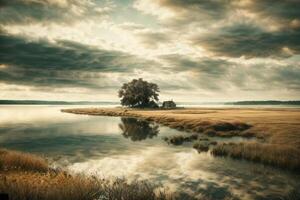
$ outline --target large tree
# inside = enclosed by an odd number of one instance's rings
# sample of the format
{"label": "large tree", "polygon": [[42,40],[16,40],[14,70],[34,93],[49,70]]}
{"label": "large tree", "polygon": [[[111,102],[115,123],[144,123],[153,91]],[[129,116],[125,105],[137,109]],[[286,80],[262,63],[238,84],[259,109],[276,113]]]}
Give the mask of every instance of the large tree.
{"label": "large tree", "polygon": [[147,107],[157,107],[158,96],[159,88],[157,84],[152,83],[142,80],[144,79],[138,78],[140,79],[134,79],[130,82],[123,84],[123,85],[119,91],[119,96],[121,99],[121,103],[123,106],[136,107],[142,107],[140,108]]}

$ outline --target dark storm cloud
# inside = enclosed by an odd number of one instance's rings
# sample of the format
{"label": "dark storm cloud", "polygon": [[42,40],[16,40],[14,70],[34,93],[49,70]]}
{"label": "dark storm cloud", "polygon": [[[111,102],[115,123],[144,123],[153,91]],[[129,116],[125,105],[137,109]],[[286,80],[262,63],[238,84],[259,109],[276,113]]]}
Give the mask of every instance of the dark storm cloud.
{"label": "dark storm cloud", "polygon": [[170,9],[177,13],[177,16],[175,17],[177,22],[182,22],[182,23],[186,22],[190,20],[195,20],[197,19],[203,21],[201,22],[205,22],[205,20],[212,20],[221,19],[225,17],[230,9],[230,2],[232,1],[224,0],[208,0],[204,1],[194,0],[159,0],[159,5]]}
{"label": "dark storm cloud", "polygon": [[230,70],[236,64],[225,60],[206,57],[207,58],[191,58],[184,55],[173,54],[171,55],[167,55],[159,57],[171,66],[171,69],[174,73],[179,72],[192,72],[194,78],[189,80],[195,87],[208,90],[215,91],[222,90],[222,88],[228,84],[228,74]]}
{"label": "dark storm cloud", "polygon": [[[287,57],[295,54],[299,54],[300,48],[300,4],[299,0],[251,0],[247,1],[239,0],[208,0],[204,1],[194,0],[156,0],[155,3],[174,12],[171,16],[160,18],[162,24],[167,27],[186,36],[193,35],[191,39],[191,45],[197,45],[219,56],[236,57],[244,56],[248,58],[259,57]],[[207,34],[203,34],[203,30],[197,33],[197,28],[207,31]]]}
{"label": "dark storm cloud", "polygon": [[53,22],[59,22],[57,23],[66,22],[71,22],[76,19],[81,21],[85,17],[91,16],[98,17],[106,14],[107,10],[95,10],[96,5],[92,1],[82,0],[0,0],[0,24],[16,24],[40,22],[46,23]]}
{"label": "dark storm cloud", "polygon": [[207,0],[203,1],[195,0],[162,0],[160,1],[159,1],[161,6],[165,6],[175,10],[176,11],[180,12],[184,10],[187,10],[202,11],[202,13],[198,13],[214,18],[220,18],[224,16],[226,12],[230,7],[229,6],[230,1],[226,0]]}
{"label": "dark storm cloud", "polygon": [[268,63],[270,64],[264,63],[259,63],[257,64],[253,64],[246,66],[245,65],[239,68],[232,68],[230,73],[229,80],[231,83],[243,90],[248,91],[265,91],[277,89],[282,90],[291,90],[299,94],[300,84],[300,78],[299,80],[300,72],[300,65],[296,63],[292,64],[280,64]]}
{"label": "dark storm cloud", "polygon": [[146,68],[153,65],[154,63],[122,52],[103,50],[94,47],[83,45],[78,43],[67,41],[59,41],[56,43],[51,43],[45,40],[35,41],[30,41],[19,37],[7,35],[3,32],[0,36],[0,64],[5,67],[0,68],[0,82],[32,85],[36,86],[41,85],[45,86],[50,85],[74,86],[91,87],[100,87],[92,81],[102,77],[97,77],[97,73],[112,72],[129,73],[136,69]]}
{"label": "dark storm cloud", "polygon": [[241,11],[245,11],[259,15],[261,17],[276,18],[274,19],[281,20],[285,19],[287,20],[300,19],[300,7],[299,0],[251,0],[247,1],[243,0],[156,0],[155,2],[160,6],[165,7],[172,10],[176,13],[173,17],[173,20],[177,22],[187,22],[189,19],[191,24],[193,20],[198,19],[203,22],[213,20],[222,20],[234,13]]}
{"label": "dark storm cloud", "polygon": [[285,19],[287,20],[300,19],[300,5],[299,0],[253,0],[252,3],[245,8],[253,12],[258,14],[262,17],[274,17],[279,20]]}
{"label": "dark storm cloud", "polygon": [[297,65],[291,65],[284,67],[277,67],[277,68],[274,73],[273,76],[272,80],[277,84],[279,85],[282,83],[284,83],[287,87],[288,89],[299,90],[300,90],[300,66],[299,64]]}
{"label": "dark storm cloud", "polygon": [[220,76],[224,75],[227,71],[227,69],[233,65],[235,64],[222,59],[206,58],[202,58],[194,59],[190,58],[187,56],[175,54],[171,54],[173,55],[165,55],[160,57],[161,59],[165,61],[172,66],[173,70],[180,71],[191,71],[203,73],[208,76]]}
{"label": "dark storm cloud", "polygon": [[291,30],[272,32],[267,32],[259,28],[250,25],[240,24],[236,24],[229,27],[225,27],[213,33],[205,34],[191,39],[192,43],[201,46],[210,51],[216,54],[221,56],[238,57],[244,56],[248,58],[259,57],[287,57],[293,54],[300,54],[300,30]]}
{"label": "dark storm cloud", "polygon": [[224,0],[208,0],[204,1],[194,0],[159,0],[158,2],[160,6],[167,8],[173,11],[175,14],[173,17],[162,22],[162,24],[178,29],[183,29],[187,26],[194,26],[192,27],[201,26],[209,26],[214,23],[227,17],[231,7],[230,2],[232,1]]}
{"label": "dark storm cloud", "polygon": [[194,78],[189,80],[200,88],[213,91],[224,90],[231,87],[238,88],[245,91],[252,90],[260,90],[279,89],[277,88],[292,90],[299,90],[300,80],[300,66],[298,62],[289,63],[259,62],[260,63],[245,64],[237,62],[233,62],[223,59],[211,58],[207,57],[203,58],[193,58],[183,55],[173,54],[175,55],[167,55],[159,57],[171,67],[169,70],[175,72],[194,72]]}

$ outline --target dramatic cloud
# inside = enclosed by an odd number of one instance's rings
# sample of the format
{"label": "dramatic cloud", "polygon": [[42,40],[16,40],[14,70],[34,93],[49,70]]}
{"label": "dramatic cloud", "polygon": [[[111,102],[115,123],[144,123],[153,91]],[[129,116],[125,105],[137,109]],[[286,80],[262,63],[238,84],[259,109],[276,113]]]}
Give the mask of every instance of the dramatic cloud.
{"label": "dramatic cloud", "polygon": [[[0,98],[23,98],[22,91],[26,91],[27,98],[49,98],[72,99],[97,100],[101,98],[117,100],[116,91],[121,84],[135,78],[142,78],[156,83],[160,86],[162,99],[172,99],[181,101],[209,101],[267,99],[300,99],[300,7],[299,0],[132,0],[127,1],[119,0],[0,0],[0,62],[0,83],[1,91]],[[93,93],[102,94],[95,97]]]}
{"label": "dramatic cloud", "polygon": [[299,2],[298,0],[262,0],[264,1],[258,0],[253,0],[246,4],[245,3],[244,9],[248,9],[253,12],[258,14],[262,17],[273,17],[280,20],[291,20],[298,19],[299,21],[300,15],[299,11],[300,7]]}
{"label": "dramatic cloud", "polygon": [[0,62],[2,67],[0,69],[0,82],[24,84],[39,86],[49,86],[54,85],[92,87],[101,88],[101,85],[97,85],[92,79],[101,78],[98,73],[131,72],[135,70],[149,67],[154,65],[154,62],[145,60],[129,54],[115,51],[102,50],[95,47],[87,46],[68,41],[58,41],[54,43],[45,40],[35,41],[31,41],[20,37],[7,35],[3,33],[0,36]]}
{"label": "dramatic cloud", "polygon": [[41,22],[47,23],[52,22],[62,23],[70,22],[75,20],[82,20],[87,17],[100,17],[108,13],[112,7],[104,6],[104,2],[97,6],[96,2],[88,0],[0,0],[0,23],[5,24],[13,24]]}
{"label": "dramatic cloud", "polygon": [[140,0],[135,2],[135,7],[143,12],[157,16],[160,21],[160,23],[176,32],[180,32],[183,37],[190,37],[191,45],[197,45],[211,52],[220,56],[237,57],[245,56],[246,57],[267,57],[271,56],[276,57],[286,57],[299,53],[300,42],[298,38],[300,33],[300,5],[298,0],[258,1],[260,0],[224,0],[192,1],[177,0],[173,1],[169,0],[157,0],[153,1],[145,0]]}
{"label": "dramatic cloud", "polygon": [[151,14],[159,17],[160,19],[165,20],[164,22],[175,25],[177,23],[181,24],[194,22],[196,20],[201,20],[202,23],[207,23],[211,20],[215,20],[224,18],[229,10],[230,6],[230,1],[218,0],[199,1],[195,0],[137,0],[134,5],[135,8],[149,14]]}
{"label": "dramatic cloud", "polygon": [[191,40],[193,44],[199,45],[212,52],[222,56],[235,57],[239,57],[244,56],[248,58],[255,57],[287,57],[296,54],[300,53],[300,30],[291,30],[275,32],[267,32],[257,27],[249,25],[241,24],[237,24],[230,27],[225,27],[213,33],[204,34],[196,37]]}
{"label": "dramatic cloud", "polygon": [[254,63],[244,62],[242,60],[232,61],[221,59],[217,59],[205,57],[199,58],[191,58],[187,56],[179,55],[165,55],[160,58],[167,63],[174,72],[192,72],[193,74],[189,80],[202,89],[217,90],[221,90],[225,91],[228,89],[234,88],[238,90],[254,91],[283,89],[292,90],[300,90],[300,62],[295,62],[287,63],[283,62],[265,61],[259,61]]}
{"label": "dramatic cloud", "polygon": [[165,61],[171,66],[172,66],[174,71],[190,71],[204,73],[208,76],[220,76],[225,74],[223,73],[226,73],[228,67],[232,66],[235,64],[234,63],[226,61],[227,60],[207,58],[209,57],[193,59],[186,56],[175,54],[172,55],[167,55],[161,56],[161,59]]}

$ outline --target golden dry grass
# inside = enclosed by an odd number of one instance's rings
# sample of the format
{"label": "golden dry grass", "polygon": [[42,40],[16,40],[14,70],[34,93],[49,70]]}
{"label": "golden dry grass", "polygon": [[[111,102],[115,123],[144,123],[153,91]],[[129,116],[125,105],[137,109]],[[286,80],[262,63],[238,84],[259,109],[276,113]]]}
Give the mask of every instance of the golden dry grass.
{"label": "golden dry grass", "polygon": [[114,200],[170,200],[174,198],[161,189],[159,191],[155,186],[147,182],[135,181],[129,183],[123,179],[113,179],[109,180],[101,179],[95,177],[76,174],[72,175],[64,171],[57,171],[49,168],[47,162],[42,158],[31,154],[0,149],[0,156],[1,163],[0,174],[0,193],[4,193],[8,194],[10,200],[63,200],[67,199],[78,200],[93,200],[97,199]]}
{"label": "golden dry grass", "polygon": [[47,172],[49,168],[47,162],[42,158],[31,154],[19,152],[17,151],[9,151],[4,149],[0,149],[0,170],[22,170],[40,172]]}
{"label": "golden dry grass", "polygon": [[300,170],[300,150],[293,147],[289,146],[274,144],[265,144],[253,142],[246,143],[238,143],[219,144],[212,149],[212,154],[218,156],[228,156],[237,159],[244,159],[270,165],[277,166],[283,168],[298,171],[296,170]]}
{"label": "golden dry grass", "polygon": [[[235,150],[233,146],[217,146],[218,150],[223,149],[232,157],[236,157],[272,165],[284,167],[288,169],[294,168],[294,166],[298,166],[299,161],[299,157],[291,156],[290,149],[300,149],[300,109],[270,109],[256,109],[222,108],[190,108],[167,110],[161,110],[113,108],[83,108],[81,109],[66,109],[61,111],[77,114],[136,117],[155,122],[175,129],[212,136],[230,137],[234,136],[249,137],[254,137],[265,140],[263,145],[259,143],[252,145],[236,146]],[[220,155],[221,154],[215,153],[215,155]]]}
{"label": "golden dry grass", "polygon": [[29,172],[30,173],[22,172],[13,172],[15,173],[2,174],[0,177],[0,193],[8,193],[11,200],[28,200],[26,199],[35,200],[63,200],[67,199],[78,200],[92,200],[96,199],[119,200],[161,200],[172,199],[171,195],[166,194],[164,191],[156,192],[154,186],[146,182],[133,182],[129,184],[124,179],[119,179],[108,181],[81,175],[69,175],[65,173],[47,173],[45,174]]}
{"label": "golden dry grass", "polygon": [[[118,116],[137,117],[156,122],[169,127],[192,132],[204,132],[208,130],[213,130],[217,132],[217,135],[226,136],[232,136],[237,135],[246,136],[254,136],[267,139],[269,143],[276,144],[291,145],[300,148],[300,109],[248,109],[229,108],[223,109],[213,108],[192,108],[168,110],[148,110],[136,109],[114,108],[79,108],[75,109],[64,109],[63,112],[78,114],[113,116]],[[222,126],[225,126],[225,130],[222,130]],[[227,130],[229,126],[231,129]]]}

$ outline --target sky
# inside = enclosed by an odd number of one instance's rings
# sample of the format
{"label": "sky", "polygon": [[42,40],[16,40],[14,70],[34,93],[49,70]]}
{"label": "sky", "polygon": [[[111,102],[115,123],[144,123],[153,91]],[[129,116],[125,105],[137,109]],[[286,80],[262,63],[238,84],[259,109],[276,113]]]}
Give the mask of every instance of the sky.
{"label": "sky", "polygon": [[0,99],[23,99],[85,101],[118,101],[117,93],[122,84],[137,77],[158,84],[160,91],[160,100],[170,100],[190,102],[257,100],[300,100],[300,0],[295,0],[0,0]]}

